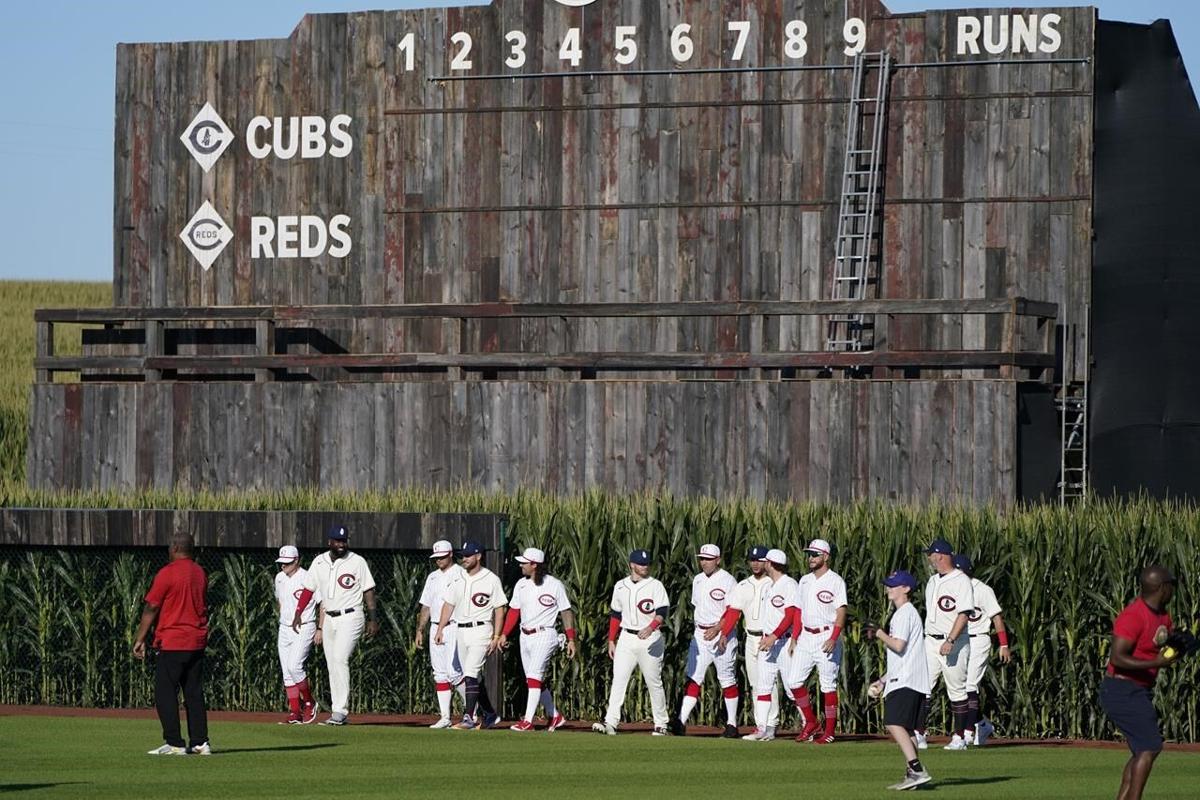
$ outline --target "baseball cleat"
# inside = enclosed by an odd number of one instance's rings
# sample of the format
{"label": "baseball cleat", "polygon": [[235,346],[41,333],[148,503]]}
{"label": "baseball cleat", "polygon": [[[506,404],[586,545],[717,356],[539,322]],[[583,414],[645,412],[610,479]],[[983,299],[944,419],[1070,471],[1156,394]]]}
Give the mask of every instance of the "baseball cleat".
{"label": "baseball cleat", "polygon": [[480,729],[492,729],[497,727],[501,721],[501,716],[497,713],[485,713],[479,725]]}
{"label": "baseball cleat", "polygon": [[510,726],[510,730],[518,732],[529,732],[534,730],[533,724],[525,720],[522,720]]}
{"label": "baseball cleat", "polygon": [[668,725],[667,727],[672,735],[679,736],[686,736],[686,727],[678,718],[673,718],[668,721]]}
{"label": "baseball cleat", "polygon": [[592,725],[591,730],[596,733],[609,735],[611,736],[615,736],[617,732],[615,728],[606,723],[598,722]]}
{"label": "baseball cleat", "polygon": [[776,728],[772,725],[768,725],[766,728],[762,738],[763,741],[773,741],[776,737]]}
{"label": "baseball cleat", "polygon": [[894,787],[899,790],[910,790],[930,782],[932,779],[930,774],[926,770],[916,771],[909,770],[904,781]]}
{"label": "baseball cleat", "polygon": [[819,724],[814,721],[806,724],[799,734],[795,737],[795,741],[800,742],[808,742],[813,740],[815,736],[819,733],[821,729]]}
{"label": "baseball cleat", "polygon": [[923,732],[914,732],[912,738],[916,749],[920,750],[924,750],[928,749],[928,744],[926,734]]}
{"label": "baseball cleat", "polygon": [[556,713],[553,718],[549,723],[547,727],[547,732],[552,732],[557,730],[565,725],[566,720],[560,713]]}
{"label": "baseball cleat", "polygon": [[458,730],[474,730],[478,727],[475,717],[464,715],[459,724],[453,726],[453,729]]}
{"label": "baseball cleat", "polygon": [[995,733],[995,727],[989,720],[984,720],[976,725],[975,746],[984,746],[989,738]]}
{"label": "baseball cleat", "polygon": [[651,735],[654,736],[671,736],[672,734],[668,728],[664,726],[655,727]]}
{"label": "baseball cleat", "polygon": [[449,718],[441,718],[428,727],[431,729],[444,729],[452,727],[453,723]]}
{"label": "baseball cleat", "polygon": [[316,721],[318,711],[316,703],[305,703],[301,713],[301,722],[304,724],[310,724]]}
{"label": "baseball cleat", "polygon": [[288,725],[301,724],[302,722],[301,714],[293,712],[285,719],[280,721],[278,724],[283,725]]}
{"label": "baseball cleat", "polygon": [[835,736],[827,734],[821,734],[823,735],[816,736],[811,739],[811,743],[819,745],[827,745],[835,742]]}
{"label": "baseball cleat", "polygon": [[196,755],[211,755],[213,752],[210,745],[207,741],[197,745],[193,746],[187,751],[191,754]]}
{"label": "baseball cleat", "polygon": [[722,738],[729,739],[736,739],[740,738],[738,728],[732,724],[726,724],[724,731],[722,734]]}
{"label": "baseball cleat", "polygon": [[318,724],[325,726],[343,726],[349,724],[347,715],[336,713]]}
{"label": "baseball cleat", "polygon": [[163,745],[146,753],[150,755],[185,755],[187,752],[184,747],[173,746],[165,743]]}
{"label": "baseball cleat", "polygon": [[949,751],[962,751],[967,749],[967,745],[963,738],[955,733],[951,740],[943,749]]}
{"label": "baseball cleat", "polygon": [[752,733],[742,736],[741,739],[748,741],[765,741],[765,731],[756,728]]}

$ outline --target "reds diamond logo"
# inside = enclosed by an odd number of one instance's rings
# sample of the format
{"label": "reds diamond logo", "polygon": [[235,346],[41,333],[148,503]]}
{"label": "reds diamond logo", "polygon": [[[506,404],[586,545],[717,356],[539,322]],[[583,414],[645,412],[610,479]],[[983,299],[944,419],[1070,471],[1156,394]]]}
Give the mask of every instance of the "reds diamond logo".
{"label": "reds diamond logo", "polygon": [[725,590],[721,588],[715,588],[710,591],[710,597],[714,600],[719,602],[724,600],[726,596]]}
{"label": "reds diamond logo", "polygon": [[937,605],[940,610],[947,613],[955,611],[956,606],[955,599],[951,596],[942,596],[937,599]]}
{"label": "reds diamond logo", "polygon": [[186,148],[207,174],[236,137],[210,104],[206,103],[199,113],[189,124],[180,138]]}
{"label": "reds diamond logo", "polygon": [[472,604],[479,608],[483,608],[487,606],[490,600],[490,593],[479,592],[472,595],[471,600]]}
{"label": "reds diamond logo", "polygon": [[820,590],[816,596],[819,601],[825,604],[833,603],[834,597],[833,593],[827,590]]}
{"label": "reds diamond logo", "polygon": [[776,608],[783,608],[785,604],[785,599],[781,595],[777,595],[771,598],[771,605]]}
{"label": "reds diamond logo", "polygon": [[205,201],[201,207],[184,227],[179,236],[191,254],[204,270],[208,270],[234,236],[231,230],[209,202]]}
{"label": "reds diamond logo", "polygon": [[543,594],[538,597],[539,604],[547,608],[553,608],[556,604],[556,600],[554,596],[549,594]]}
{"label": "reds diamond logo", "polygon": [[337,580],[338,585],[347,590],[352,589],[356,584],[356,577],[350,574],[343,574],[338,577]]}
{"label": "reds diamond logo", "polygon": [[638,609],[644,614],[649,615],[654,611],[654,605],[651,599],[647,598],[640,601],[637,605]]}

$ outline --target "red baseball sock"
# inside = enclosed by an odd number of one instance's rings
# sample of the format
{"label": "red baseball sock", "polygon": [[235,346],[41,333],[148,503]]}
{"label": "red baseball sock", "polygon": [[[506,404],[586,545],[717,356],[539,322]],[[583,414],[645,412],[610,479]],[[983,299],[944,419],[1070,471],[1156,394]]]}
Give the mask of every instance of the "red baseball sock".
{"label": "red baseball sock", "polygon": [[809,726],[815,722],[814,715],[807,690],[804,686],[800,686],[793,689],[793,696],[796,707],[800,711],[805,728]]}
{"label": "red baseball sock", "polygon": [[306,678],[295,685],[299,693],[299,695],[303,703],[307,705],[312,705],[314,702],[308,680]]}
{"label": "red baseball sock", "polygon": [[293,684],[285,686],[286,693],[289,707],[293,713],[298,715],[300,712],[300,693],[298,685]]}
{"label": "red baseball sock", "polygon": [[824,719],[825,735],[829,737],[834,736],[837,717],[838,701],[838,696],[836,691],[823,693],[824,711]]}

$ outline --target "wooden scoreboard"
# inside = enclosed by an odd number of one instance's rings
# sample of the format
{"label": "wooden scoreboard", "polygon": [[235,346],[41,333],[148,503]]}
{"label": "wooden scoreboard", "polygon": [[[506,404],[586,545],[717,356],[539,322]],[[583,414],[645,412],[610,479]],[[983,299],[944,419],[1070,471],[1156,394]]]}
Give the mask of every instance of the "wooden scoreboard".
{"label": "wooden scoreboard", "polygon": [[[1096,10],[1089,8],[891,13],[877,0],[497,0],[487,6],[304,16],[288,39],[119,45],[117,55],[113,310],[44,313],[32,408],[29,483],[41,488],[385,488],[403,486],[632,491],[807,499],[959,499],[1003,505],[1056,490],[1062,427],[1053,399],[1086,380],[1092,259]],[[838,293],[854,215],[871,218],[859,294]],[[53,323],[92,322],[81,359],[53,354]],[[866,334],[861,344],[837,344],[828,331],[849,313]],[[54,372],[76,372],[80,381],[53,383]]]}

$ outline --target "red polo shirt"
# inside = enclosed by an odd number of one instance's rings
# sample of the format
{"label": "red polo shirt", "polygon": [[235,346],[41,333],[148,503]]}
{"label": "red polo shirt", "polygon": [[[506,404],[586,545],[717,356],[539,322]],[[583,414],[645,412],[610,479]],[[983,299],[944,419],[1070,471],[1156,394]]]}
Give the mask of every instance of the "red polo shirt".
{"label": "red polo shirt", "polygon": [[[1140,597],[1125,608],[1117,617],[1113,626],[1113,635],[1134,642],[1132,657],[1138,660],[1152,660],[1159,655],[1159,648],[1153,640],[1159,628],[1164,628],[1169,633],[1172,629],[1172,622],[1168,613],[1154,611]],[[1154,687],[1158,669],[1128,670],[1116,668],[1110,661],[1105,672],[1111,676],[1120,676],[1146,687]]]}
{"label": "red polo shirt", "polygon": [[207,638],[207,613],[206,600],[207,578],[204,570],[191,559],[185,558],[172,561],[158,572],[145,598],[146,602],[160,608],[154,640],[155,648],[168,651],[191,651],[205,649]]}

